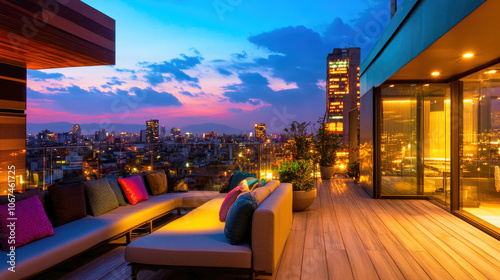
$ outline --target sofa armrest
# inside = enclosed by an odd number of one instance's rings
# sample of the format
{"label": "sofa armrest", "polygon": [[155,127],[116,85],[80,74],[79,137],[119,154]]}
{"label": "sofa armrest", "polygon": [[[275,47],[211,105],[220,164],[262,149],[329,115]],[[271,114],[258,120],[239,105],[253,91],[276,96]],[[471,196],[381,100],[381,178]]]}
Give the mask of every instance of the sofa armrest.
{"label": "sofa armrest", "polygon": [[285,244],[292,227],[292,185],[287,183],[283,183],[257,208],[253,216],[252,227],[252,243],[253,265],[254,272],[273,273],[284,249]]}

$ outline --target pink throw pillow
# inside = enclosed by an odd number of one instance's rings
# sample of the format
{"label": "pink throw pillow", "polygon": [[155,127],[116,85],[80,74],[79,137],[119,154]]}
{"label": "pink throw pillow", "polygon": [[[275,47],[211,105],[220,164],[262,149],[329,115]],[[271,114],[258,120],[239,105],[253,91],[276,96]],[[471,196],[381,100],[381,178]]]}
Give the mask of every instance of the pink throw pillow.
{"label": "pink throw pillow", "polygon": [[9,205],[7,204],[0,206],[0,226],[1,246],[3,251],[11,251],[11,247],[18,248],[34,241],[48,236],[52,236],[55,234],[52,226],[46,214],[38,196],[34,196],[14,203],[13,209],[9,209]]}
{"label": "pink throw pillow", "polygon": [[239,195],[243,193],[248,192],[242,188],[238,186],[228,193],[225,198],[221,206],[219,213],[219,219],[221,222],[225,222],[229,210],[236,200]]}
{"label": "pink throw pillow", "polygon": [[141,201],[147,200],[149,198],[145,187],[141,175],[131,177],[127,178],[119,178],[118,181],[124,192],[130,204],[134,205]]}

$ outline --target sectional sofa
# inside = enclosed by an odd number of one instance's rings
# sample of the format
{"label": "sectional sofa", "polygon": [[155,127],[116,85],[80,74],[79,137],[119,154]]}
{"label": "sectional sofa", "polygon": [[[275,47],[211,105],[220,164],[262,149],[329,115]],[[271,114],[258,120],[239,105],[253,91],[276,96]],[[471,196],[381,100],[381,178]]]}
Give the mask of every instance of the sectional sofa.
{"label": "sectional sofa", "polygon": [[225,224],[219,220],[219,211],[224,198],[214,198],[182,217],[166,225],[151,234],[131,242],[125,250],[125,259],[132,264],[135,280],[140,269],[152,269],[211,270],[221,270],[233,273],[248,274],[252,280],[255,275],[271,275],[275,270],[282,253],[292,226],[292,185],[275,181],[271,181],[261,188],[269,188],[268,196],[262,201],[253,214],[251,225],[251,240],[234,245],[230,244],[224,233]]}
{"label": "sectional sofa", "polygon": [[[168,193],[156,196],[151,196],[146,200],[134,205],[127,204],[97,217],[89,216],[54,228],[55,235],[38,240],[16,249],[15,266],[15,272],[9,271],[7,252],[2,252],[0,259],[0,279],[26,279],[40,274],[69,259],[95,247],[120,237],[126,236],[129,241],[132,230],[144,226],[151,226],[152,221],[167,214],[185,207],[190,208],[199,206],[214,198],[225,196],[219,192],[191,191],[183,193]],[[48,192],[44,190],[42,201],[48,201]]]}

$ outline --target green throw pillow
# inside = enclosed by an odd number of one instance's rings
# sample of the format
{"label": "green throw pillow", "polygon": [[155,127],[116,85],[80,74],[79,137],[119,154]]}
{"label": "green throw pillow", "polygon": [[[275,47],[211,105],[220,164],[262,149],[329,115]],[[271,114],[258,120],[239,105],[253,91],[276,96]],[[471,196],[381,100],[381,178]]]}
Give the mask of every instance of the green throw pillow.
{"label": "green throw pillow", "polygon": [[257,175],[256,174],[246,173],[243,172],[238,170],[235,170],[232,177],[230,186],[228,191],[230,192],[232,190],[243,180],[249,177],[257,177]]}
{"label": "green throw pillow", "polygon": [[249,192],[247,192],[238,196],[238,197],[232,206],[231,206],[227,215],[225,224],[224,231],[226,237],[232,245],[236,245],[245,239],[245,237],[250,235],[252,219],[254,211],[257,207],[257,203],[253,197]]}
{"label": "green throw pillow", "polygon": [[90,211],[92,216],[99,216],[110,211],[119,207],[118,201],[106,178],[98,180],[84,182],[84,187],[85,193]]}

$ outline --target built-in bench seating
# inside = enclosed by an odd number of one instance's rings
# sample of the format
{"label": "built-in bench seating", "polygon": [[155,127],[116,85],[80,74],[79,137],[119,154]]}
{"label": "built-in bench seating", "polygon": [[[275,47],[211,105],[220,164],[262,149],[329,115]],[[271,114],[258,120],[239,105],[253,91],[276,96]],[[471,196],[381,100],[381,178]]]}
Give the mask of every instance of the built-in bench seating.
{"label": "built-in bench seating", "polygon": [[151,226],[152,221],[167,214],[179,209],[197,207],[214,198],[226,196],[218,192],[208,191],[192,191],[183,193],[169,193],[157,196],[150,196],[149,199],[132,206],[128,204],[97,217],[89,216],[58,227],[54,228],[55,235],[38,240],[16,249],[16,259],[15,272],[9,271],[7,252],[2,253],[0,268],[0,279],[23,279],[37,275],[57,265],[98,245],[126,235],[129,241],[132,230],[145,225]]}

